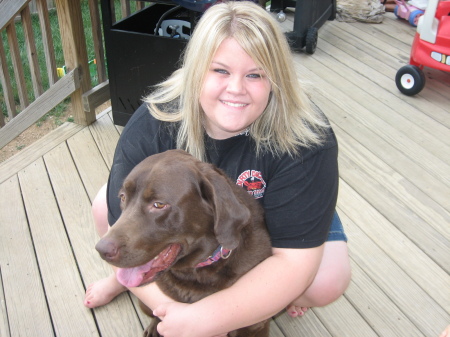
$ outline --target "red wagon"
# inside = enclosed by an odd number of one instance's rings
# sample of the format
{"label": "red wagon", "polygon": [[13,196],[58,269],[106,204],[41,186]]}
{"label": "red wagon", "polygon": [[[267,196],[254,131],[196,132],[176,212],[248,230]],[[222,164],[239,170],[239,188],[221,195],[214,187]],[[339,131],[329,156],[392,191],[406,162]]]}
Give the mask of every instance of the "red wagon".
{"label": "red wagon", "polygon": [[428,67],[448,72],[450,72],[450,1],[440,0],[429,0],[427,8],[424,15],[419,20],[416,34],[412,46],[409,65],[404,66],[398,70],[395,80],[398,88],[402,93],[411,96],[420,92],[425,87],[425,76],[422,69]]}

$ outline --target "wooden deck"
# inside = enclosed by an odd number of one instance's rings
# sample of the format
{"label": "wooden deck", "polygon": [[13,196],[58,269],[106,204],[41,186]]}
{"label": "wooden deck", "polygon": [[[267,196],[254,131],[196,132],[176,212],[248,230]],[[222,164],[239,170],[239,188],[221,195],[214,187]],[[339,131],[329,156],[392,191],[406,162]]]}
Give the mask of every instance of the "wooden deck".
{"label": "wooden deck", "polygon": [[[311,56],[300,53],[295,56],[298,75],[313,84],[312,99],[329,116],[340,142],[340,194],[338,204],[340,215],[350,239],[349,244],[353,270],[352,283],[343,297],[329,307],[312,309],[302,319],[293,319],[282,313],[273,320],[271,337],[321,336],[400,336],[437,336],[450,320],[450,74],[427,69],[427,85],[417,97],[406,97],[398,92],[393,79],[399,67],[407,63],[414,29],[405,22],[397,20],[390,13],[381,25],[329,22],[320,29],[318,50]],[[121,128],[114,127],[109,113],[105,110],[89,128],[67,123],[0,166],[0,336],[121,336],[139,336],[147,321],[134,306],[134,300],[126,293],[107,306],[93,310],[86,309],[82,303],[86,285],[109,274],[110,270],[93,249],[97,240],[90,211],[91,202],[97,191],[106,181]]]}

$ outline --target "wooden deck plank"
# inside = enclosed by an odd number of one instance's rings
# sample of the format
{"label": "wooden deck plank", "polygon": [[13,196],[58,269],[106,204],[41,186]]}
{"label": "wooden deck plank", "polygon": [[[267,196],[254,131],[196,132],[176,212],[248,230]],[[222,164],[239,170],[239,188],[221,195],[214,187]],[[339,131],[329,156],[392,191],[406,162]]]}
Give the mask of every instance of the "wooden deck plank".
{"label": "wooden deck plank", "polygon": [[359,265],[352,260],[352,281],[344,296],[356,307],[364,318],[373,328],[378,336],[389,337],[401,336],[405,334],[409,337],[426,337],[406,316],[395,304],[368,276],[359,266]]}
{"label": "wooden deck plank", "polygon": [[90,128],[85,128],[68,140],[67,143],[70,149],[71,154],[80,174],[91,203],[99,190],[106,182],[109,174],[109,170],[104,160],[90,131]]}
{"label": "wooden deck plank", "polygon": [[[44,157],[52,182],[57,200],[72,246],[80,273],[85,285],[108,276],[111,272],[110,266],[103,262],[93,248],[98,240],[91,214],[91,203],[87,195],[85,188],[79,177],[87,175],[79,173],[72,160],[66,144],[64,143],[55,148]],[[139,336],[143,331],[142,326],[136,316],[134,308],[128,295],[124,294],[107,306],[93,310],[95,314],[96,322],[102,335],[109,336]],[[78,297],[78,312],[91,313],[91,311],[83,306],[84,292],[84,287]],[[84,167],[80,166],[81,171]]]}
{"label": "wooden deck plank", "polygon": [[332,335],[337,337],[342,336],[378,336],[370,325],[359,313],[356,307],[353,307],[346,297],[343,296],[328,306],[313,309],[321,321]]}
{"label": "wooden deck plank", "polygon": [[[397,234],[391,225],[374,209],[369,205],[346,184],[342,181],[339,208],[342,209],[341,216],[351,239],[349,246],[351,257],[383,291],[422,332],[426,336],[432,336],[440,334],[438,330],[450,322],[449,308],[450,284],[449,275],[439,268],[398,231]],[[430,293],[440,293],[441,298],[432,298]],[[423,308],[420,310],[411,310],[411,308]],[[362,208],[365,212],[359,212]],[[418,270],[426,274],[421,274]]]}
{"label": "wooden deck plank", "polygon": [[0,163],[0,183],[4,181],[22,169],[26,167],[36,160],[41,157],[53,148],[70,137],[74,134],[83,129],[83,126],[67,122],[35,142],[4,162]]}
{"label": "wooden deck plank", "polygon": [[[380,101],[397,108],[400,109],[398,113],[407,114],[403,109],[409,110],[412,107],[420,110],[423,114],[428,116],[448,127],[450,126],[450,119],[448,115],[448,106],[440,107],[435,105],[423,92],[417,96],[411,97],[406,96],[400,93],[397,88],[394,81],[396,71],[393,72],[391,77],[384,77],[380,75],[373,75],[381,82],[375,81],[376,85],[366,89],[367,91],[372,93],[378,97]],[[362,24],[357,23],[349,25],[344,25],[337,22],[332,22],[329,26],[347,29],[352,26],[356,27],[353,31],[359,39],[361,35],[357,30],[362,30],[363,31],[368,29],[373,30],[373,28]],[[407,64],[409,60],[409,48],[408,52],[393,58],[395,63],[397,59],[407,59],[401,64],[399,64],[398,69],[403,65]],[[399,46],[400,42],[397,40],[392,45],[385,42],[381,42],[384,47],[380,50],[389,50],[389,46]],[[359,70],[365,77],[369,75],[366,72],[366,68],[363,67]],[[425,86],[424,91],[426,94],[429,87]],[[390,59],[390,55],[387,53],[385,59]],[[412,114],[410,119],[414,120],[414,116]],[[322,44],[320,40],[319,49],[320,49]],[[372,35],[372,40],[375,41],[375,40]],[[370,44],[370,37],[366,37],[368,38]],[[430,79],[428,82],[434,82]],[[404,102],[408,102],[405,106]],[[358,78],[362,76],[357,76]],[[419,97],[423,99],[418,99]]]}
{"label": "wooden deck plank", "polygon": [[33,237],[33,241],[42,275],[43,282],[54,328],[57,335],[66,335],[71,334],[81,336],[90,335],[97,330],[94,319],[88,311],[82,309],[83,305],[81,300],[84,290],[72,251],[71,245],[64,230],[60,230],[64,227],[53,193],[43,160],[39,159],[18,173],[28,219]]}
{"label": "wooden deck plank", "polygon": [[[450,214],[428,196],[416,187],[413,182],[402,176],[344,132],[339,132],[340,152],[339,159],[341,178],[351,185],[399,229],[432,258],[442,266],[445,270],[450,271],[449,249],[450,243]],[[387,205],[385,200],[391,200]]]}
{"label": "wooden deck plank", "polygon": [[[349,134],[334,124],[333,127],[337,133],[341,151],[340,154],[342,170],[342,175],[349,181],[363,180],[368,176],[383,186],[383,190],[389,191],[394,196],[405,205],[401,208],[407,207],[409,213],[412,209],[412,213],[417,215],[425,221],[424,226],[430,225],[432,227],[448,240],[450,237],[450,229],[448,225],[450,221],[450,213],[423,191],[418,188],[415,181],[406,176],[402,175],[390,166],[389,163],[376,156]],[[406,213],[402,213],[401,216],[406,218],[410,222],[414,223],[417,219],[413,219]],[[344,166],[349,160],[351,163]],[[358,178],[362,175],[365,178]],[[382,204],[379,209],[383,209]],[[376,199],[376,196],[370,199]],[[396,205],[397,210],[400,207]]]}
{"label": "wooden deck plank", "polygon": [[[351,224],[356,223],[362,231],[384,251],[389,257],[393,261],[398,265],[423,289],[438,303],[444,308],[447,313],[450,313],[450,275],[440,267],[437,263],[433,261],[403,233],[397,230],[388,219],[381,214],[353,189],[345,182],[341,180],[341,187],[342,193],[340,196],[342,200],[339,202],[340,208],[347,214],[348,220]],[[359,209],[363,209],[365,212],[355,212]],[[360,251],[361,256],[364,257],[364,251]],[[433,282],[429,281],[432,276]]]}
{"label": "wooden deck plank", "polygon": [[3,283],[1,269],[1,263],[0,265],[0,336],[9,337],[11,336],[10,333],[7,311],[6,307],[5,290],[3,286]]}
{"label": "wooden deck plank", "polygon": [[409,52],[411,44],[414,38],[415,28],[410,25],[404,20],[399,20],[395,17],[393,13],[387,13],[384,20],[383,24],[379,25],[373,25],[375,29],[396,40],[398,45],[399,43],[405,51]]}
{"label": "wooden deck plank", "polygon": [[[367,42],[362,45],[364,49],[371,48],[367,46],[371,46],[389,55],[381,58],[387,64],[392,66],[396,71],[402,66],[408,63],[411,49],[411,43],[409,38],[407,43],[396,37],[389,37],[391,40],[384,38],[380,39],[374,38],[373,31],[376,30],[391,30],[390,24],[398,25],[399,21],[395,18],[393,20],[389,14],[385,23],[376,28],[372,27],[372,25],[366,25],[358,23],[347,25],[338,24],[334,26],[339,33],[337,34],[346,38],[347,36],[341,32],[345,31],[360,38],[360,42]],[[446,88],[450,87],[450,74],[442,71],[428,71],[432,68],[425,68],[425,73],[429,79],[431,73],[436,76],[434,80],[426,84],[437,90],[440,90],[439,95],[445,96],[442,91]],[[405,27],[412,36],[415,32],[417,30],[413,27]]]}
{"label": "wooden deck plank", "polygon": [[110,115],[111,109],[107,109],[105,114],[99,118],[96,123],[90,125],[89,128],[105,161],[109,169],[110,169],[112,165],[115,148],[119,138],[119,132],[115,126],[114,128],[113,122]]}
{"label": "wooden deck plank", "polygon": [[[426,193],[443,207],[449,210],[448,197],[450,194],[450,187],[442,184],[441,179],[417,164],[418,158],[410,158],[396,148],[379,134],[380,131],[378,127],[368,123],[358,117],[362,110],[367,110],[367,108],[352,101],[352,96],[344,93],[329,83],[330,79],[325,80],[308,69],[307,66],[311,61],[307,59],[303,58],[297,68],[302,77],[315,83],[320,89],[315,91],[312,98],[315,103],[320,106],[330,120],[336,125],[349,133],[363,145],[376,155],[381,158],[401,174],[416,182],[417,186]],[[335,97],[341,98],[337,101]],[[431,163],[426,166],[433,166]],[[396,133],[400,138],[400,133]],[[442,168],[442,164],[437,164]]]}
{"label": "wooden deck plank", "polygon": [[[366,40],[370,46],[370,40],[373,43],[378,44],[378,48],[387,55],[381,58],[387,65],[392,66],[396,73],[399,68],[409,62],[411,48],[411,44],[408,43],[406,49],[399,48],[399,46],[403,46],[402,41],[397,39],[396,43],[390,45],[383,40],[375,40],[367,34],[362,31],[368,28],[358,23],[354,25],[339,25],[339,34],[344,28],[345,30],[354,28],[353,33],[361,39],[366,39]],[[424,91],[427,95],[420,95],[417,97],[422,97],[429,101],[429,94],[433,95],[437,99],[433,102],[438,104],[442,109],[447,110],[445,103],[449,100],[448,95],[442,95],[450,86],[450,74],[446,72],[441,71],[426,67],[424,70],[427,80],[427,84]],[[407,27],[411,34],[415,34],[416,29],[413,27]],[[367,44],[362,43],[362,45],[361,49],[366,50]],[[388,25],[382,25],[382,29],[389,29]],[[391,54],[390,51],[398,50],[398,53]],[[430,88],[435,92],[429,92]],[[402,95],[396,90],[397,95],[398,94]],[[361,45],[357,43],[355,46]],[[444,105],[440,104],[444,101]]]}
{"label": "wooden deck plank", "polygon": [[50,315],[48,311],[47,302],[42,283],[38,264],[36,259],[33,242],[27,220],[27,215],[24,210],[20,187],[17,175],[15,175],[0,184],[0,195],[4,196],[0,200],[0,254],[1,277],[3,285],[4,299],[2,306],[6,310],[2,315],[8,317],[8,322],[1,325],[13,336],[29,336],[33,335],[48,336],[53,336],[53,329]]}
{"label": "wooden deck plank", "polygon": [[[389,83],[392,83],[398,70],[409,62],[409,53],[402,53],[394,46],[384,43],[377,47],[370,43],[374,38],[365,40],[361,39],[361,32],[357,31],[358,35],[354,35],[340,28],[344,25],[334,25],[333,27],[325,26],[321,32],[321,40],[324,40],[361,61],[388,78]],[[445,73],[427,68],[425,70],[426,77],[430,79],[422,92],[424,97],[438,107],[445,110],[449,102],[449,98],[441,94],[441,91],[448,89],[448,83],[450,83],[450,79],[446,79],[440,75],[439,80],[431,80],[437,76]]]}
{"label": "wooden deck plank", "polygon": [[[354,100],[367,106],[371,112],[382,118],[391,125],[398,127],[408,135],[432,153],[441,154],[435,150],[435,147],[440,148],[442,143],[450,146],[450,140],[446,135],[449,130],[445,126],[428,116],[424,116],[423,112],[410,106],[405,111],[403,107],[398,110],[391,100],[389,105],[381,102],[376,94],[381,91],[377,88],[378,84],[368,85],[364,82],[364,87],[360,87],[357,82],[345,82],[340,85],[345,87],[347,92],[352,92]],[[346,31],[335,32],[330,29],[324,29],[324,33],[321,36],[324,40],[344,50],[360,60],[364,60],[364,64],[380,72],[384,72],[387,77],[393,77],[398,69],[387,65],[385,51],[380,51],[376,48],[370,49],[371,45],[352,36],[341,36]],[[358,53],[349,51],[350,47],[356,48],[357,43],[364,45],[365,51]],[[326,64],[335,56],[331,54],[322,62]],[[352,38],[353,43],[349,46],[348,41]],[[401,106],[405,103],[401,101],[397,106]],[[340,72],[341,76],[345,76],[345,72]],[[326,37],[333,33],[333,37]],[[433,129],[433,133],[426,132]],[[450,102],[447,99],[447,107]],[[448,164],[450,160],[446,160]]]}
{"label": "wooden deck plank", "polygon": [[352,25],[332,24],[321,27],[320,41],[326,41],[344,51],[348,51],[352,56],[359,55],[359,60],[373,68],[378,69],[380,73],[388,77],[392,75],[392,70],[396,70],[403,63],[399,62],[395,62],[395,58],[399,58],[406,54],[398,49],[396,45],[391,45],[381,40],[375,39],[369,34],[362,33],[361,30]]}
{"label": "wooden deck plank", "polygon": [[[434,173],[443,181],[449,185],[449,178],[447,173],[449,169],[448,164],[444,166],[436,156],[430,156],[434,151],[434,145],[445,151],[443,157],[450,156],[450,147],[443,145],[439,138],[429,135],[428,140],[435,140],[424,149],[425,141],[416,140],[413,132],[418,133],[420,128],[413,129],[411,123],[409,123],[403,118],[399,120],[398,115],[395,111],[387,111],[389,107],[372,99],[374,105],[367,105],[370,109],[364,109],[359,102],[356,105],[350,104],[354,101],[349,101],[349,105],[357,111],[359,111],[352,116],[361,123],[367,125],[375,126],[381,136],[388,141],[400,151],[413,158],[423,158],[422,163],[427,166],[424,168]],[[334,70],[334,75],[330,79],[330,85],[335,85],[340,88],[343,92],[351,94],[360,99],[364,99],[372,94],[372,88],[378,87],[379,92],[390,85],[395,85],[391,79],[383,75],[377,76],[378,70],[370,69],[368,64],[359,61],[357,55],[350,57],[351,53],[345,53],[336,47],[324,41],[321,45],[321,50],[324,54],[319,51],[317,58],[322,58],[322,64],[327,67],[315,67],[315,73],[324,78],[324,73],[329,72]],[[309,61],[314,62],[314,57],[305,59],[305,66],[309,66]],[[354,76],[349,77],[350,69],[354,70]],[[366,72],[367,76],[362,76],[356,75],[362,72]],[[357,77],[361,80],[349,81]],[[338,63],[345,65],[345,67],[337,66]],[[429,104],[429,109],[436,109]],[[411,142],[415,142],[414,146],[411,146]],[[335,44],[341,44],[337,40]],[[422,132],[424,136],[427,132]],[[399,135],[400,132],[404,133]]]}
{"label": "wooden deck plank", "polygon": [[312,308],[304,317],[300,318],[293,318],[285,313],[278,315],[275,319],[276,323],[282,332],[286,337],[311,336],[332,337],[332,336],[318,317]]}
{"label": "wooden deck plank", "polygon": [[273,319],[270,324],[270,336],[273,337],[285,337],[285,336],[282,332],[278,326]]}

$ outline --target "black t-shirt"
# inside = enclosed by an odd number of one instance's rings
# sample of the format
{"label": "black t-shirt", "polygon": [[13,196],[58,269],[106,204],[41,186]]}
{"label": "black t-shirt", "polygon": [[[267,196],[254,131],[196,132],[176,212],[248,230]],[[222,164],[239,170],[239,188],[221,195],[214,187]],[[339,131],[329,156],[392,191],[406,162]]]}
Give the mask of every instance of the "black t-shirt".
{"label": "black t-shirt", "polygon": [[[301,155],[295,158],[288,155],[275,156],[268,152],[256,155],[254,142],[250,136],[244,134],[223,140],[215,140],[207,136],[205,142],[208,160],[224,171],[228,176],[254,196],[263,205],[266,222],[271,238],[273,247],[282,248],[310,248],[319,246],[326,241],[336,204],[338,189],[337,142],[330,127],[326,140],[322,146],[309,149],[301,148]],[[137,164],[150,155],[176,148],[176,124],[163,122],[153,118],[144,104],[135,112],[125,128],[118,142],[108,183],[108,221],[112,226],[121,214],[119,203],[118,193],[125,177]]]}

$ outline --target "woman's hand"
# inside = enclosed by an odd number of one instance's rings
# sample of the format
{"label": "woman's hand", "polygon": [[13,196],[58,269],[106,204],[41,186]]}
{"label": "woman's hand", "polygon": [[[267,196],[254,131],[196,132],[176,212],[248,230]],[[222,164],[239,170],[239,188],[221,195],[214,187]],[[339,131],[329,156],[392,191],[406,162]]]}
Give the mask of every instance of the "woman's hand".
{"label": "woman's hand", "polygon": [[[162,321],[158,324],[157,329],[160,334],[165,337],[212,337],[207,335],[202,335],[201,329],[202,323],[201,317],[197,317],[191,310],[191,305],[177,302],[170,303],[166,303],[158,306],[152,313]],[[227,332],[219,335],[213,336],[214,337],[227,337]]]}

